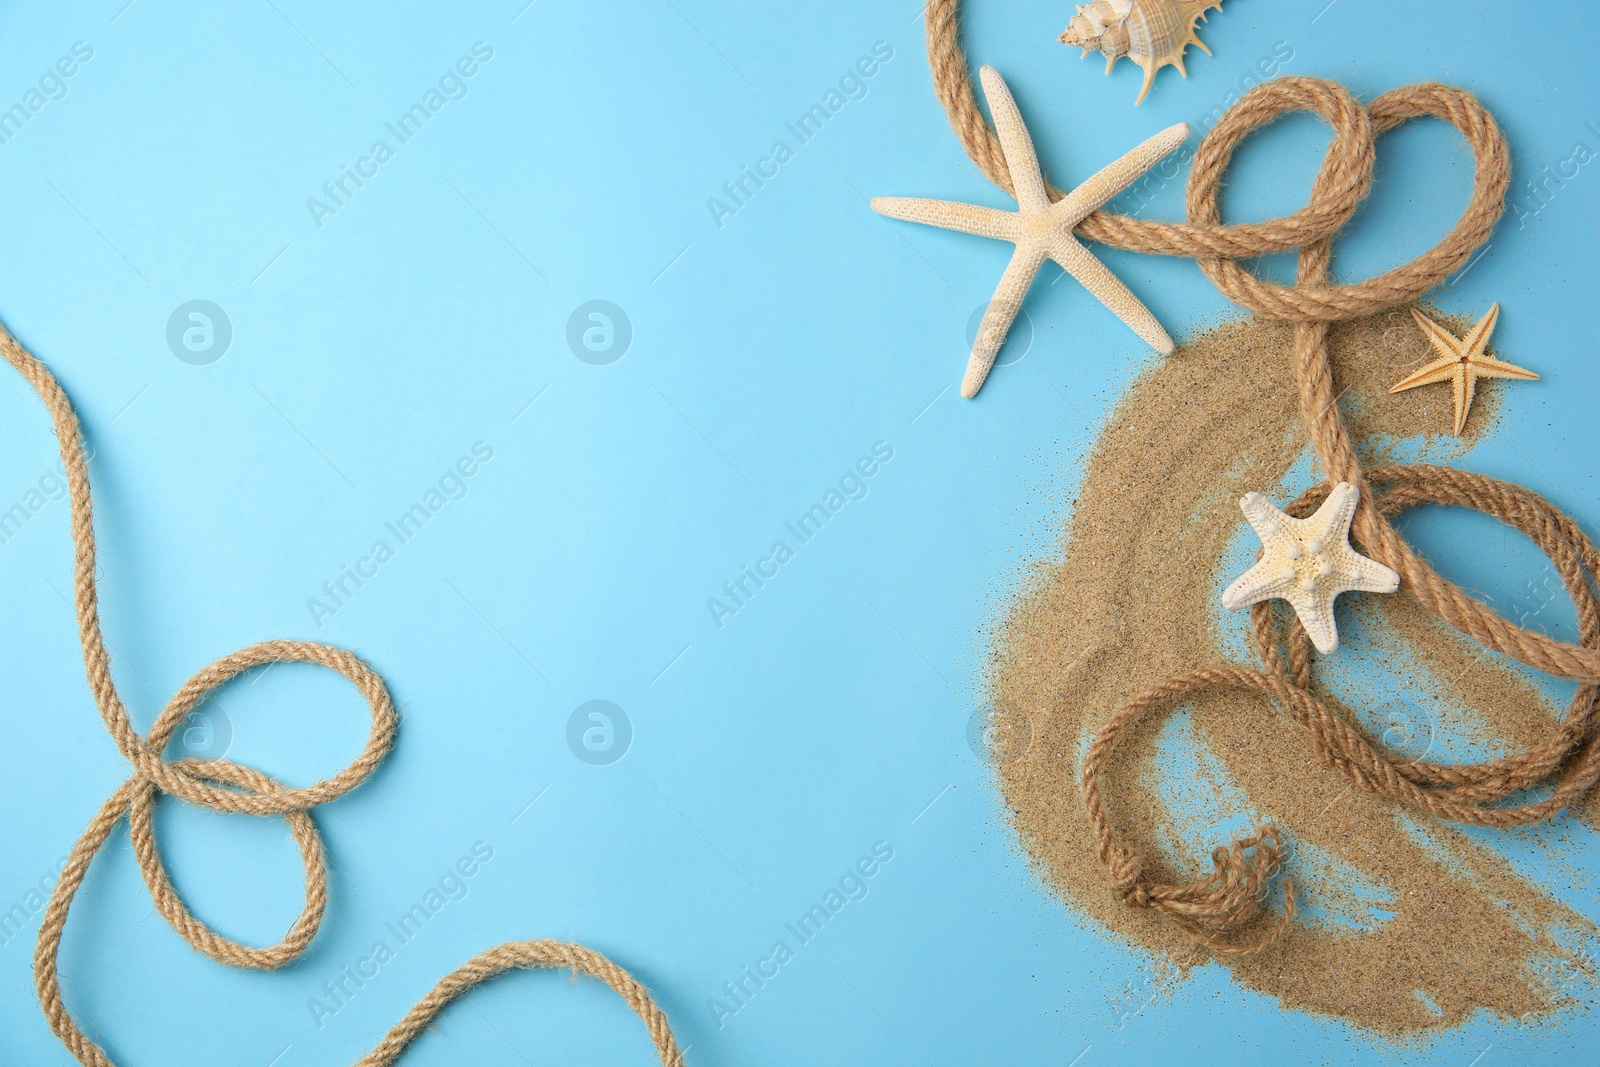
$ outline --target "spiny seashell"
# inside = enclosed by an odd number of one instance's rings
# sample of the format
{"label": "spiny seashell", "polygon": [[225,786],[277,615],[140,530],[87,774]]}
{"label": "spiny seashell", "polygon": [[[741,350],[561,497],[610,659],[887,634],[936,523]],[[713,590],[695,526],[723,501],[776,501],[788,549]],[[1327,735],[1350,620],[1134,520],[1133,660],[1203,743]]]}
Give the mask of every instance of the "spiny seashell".
{"label": "spiny seashell", "polygon": [[1084,56],[1097,49],[1106,57],[1108,75],[1116,60],[1126,55],[1144,70],[1144,82],[1135,104],[1142,102],[1150,87],[1157,70],[1166,65],[1173,65],[1186,77],[1183,54],[1191,42],[1209,55],[1210,51],[1195,33],[1195,23],[1204,20],[1207,9],[1221,8],[1221,0],[1094,0],[1087,4],[1079,4],[1060,40],[1065,44],[1082,47]]}

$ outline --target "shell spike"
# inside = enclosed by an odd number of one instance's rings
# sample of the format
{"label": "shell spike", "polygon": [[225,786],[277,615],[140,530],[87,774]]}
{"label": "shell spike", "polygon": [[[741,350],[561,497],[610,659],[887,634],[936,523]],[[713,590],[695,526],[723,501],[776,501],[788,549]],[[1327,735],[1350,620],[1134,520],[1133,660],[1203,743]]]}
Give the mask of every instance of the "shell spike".
{"label": "shell spike", "polygon": [[1135,101],[1136,106],[1142,103],[1151,88],[1155,74],[1159,66],[1148,59],[1141,61],[1137,60],[1144,71],[1144,80],[1140,91]]}

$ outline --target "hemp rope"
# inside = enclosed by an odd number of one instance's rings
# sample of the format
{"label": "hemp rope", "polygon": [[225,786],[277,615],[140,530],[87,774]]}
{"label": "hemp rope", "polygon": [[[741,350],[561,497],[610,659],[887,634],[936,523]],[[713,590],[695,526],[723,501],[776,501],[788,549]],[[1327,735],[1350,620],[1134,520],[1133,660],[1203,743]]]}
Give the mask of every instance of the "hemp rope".
{"label": "hemp rope", "polygon": [[[78,419],[67,395],[49,369],[0,325],[0,352],[39,394],[53,421],[69,489],[70,530],[75,549],[74,601],[88,684],[108,731],[134,771],[101,807],[71,851],[44,913],[34,957],[35,982],[42,1008],[55,1034],[81,1063],[95,1067],[115,1067],[102,1048],[84,1034],[64,1003],[58,972],[59,949],[71,904],[98,850],[126,815],[135,856],[157,910],[190,946],[227,965],[272,970],[298,958],[315,935],[326,910],[328,877],[321,838],[309,810],[342,796],[366,780],[388,753],[396,732],[397,716],[383,679],[352,652],[318,643],[274,640],[257,643],[226,656],[196,673],[176,692],[142,739],[134,729],[115,686],[98,614],[95,545],[90,488]],[[304,788],[288,788],[258,770],[230,760],[166,759],[162,753],[180,722],[212,691],[252,668],[279,662],[304,662],[329,668],[348,679],[371,707],[372,727],[362,752],[340,772]],[[305,876],[305,906],[281,942],[266,949],[246,946],[214,932],[191,913],[168,877],[153,833],[152,812],[158,791],[220,812],[284,816],[301,854]],[[387,1067],[454,998],[511,968],[566,968],[598,978],[616,991],[646,1025],[663,1067],[681,1067],[683,1061],[667,1019],[643,985],[603,955],[582,946],[552,940],[510,941],[482,952],[440,980],[356,1067]]]}
{"label": "hemp rope", "polygon": [[[1295,367],[1301,416],[1328,480],[1295,500],[1289,513],[1307,516],[1336,482],[1347,481],[1361,491],[1351,534],[1368,555],[1394,569],[1421,604],[1482,645],[1547,673],[1581,683],[1564,720],[1543,743],[1517,756],[1460,766],[1391,758],[1346,714],[1312,693],[1311,648],[1298,620],[1291,625],[1285,661],[1271,604],[1256,604],[1251,618],[1265,673],[1230,667],[1202,669],[1169,678],[1124,705],[1096,734],[1082,770],[1086,811],[1117,893],[1132,906],[1157,908],[1217,954],[1245,954],[1266,948],[1284,932],[1294,912],[1293,883],[1286,878],[1282,917],[1263,934],[1244,944],[1224,936],[1256,916],[1283,851],[1277,830],[1270,825],[1213,853],[1214,873],[1194,885],[1162,885],[1148,879],[1136,854],[1118,841],[1102,808],[1099,775],[1119,733],[1149,711],[1169,707],[1202,690],[1254,691],[1272,698],[1309,731],[1316,756],[1363,788],[1453,821],[1503,827],[1547,819],[1586,794],[1600,777],[1600,737],[1594,730],[1600,678],[1600,554],[1574,521],[1522,486],[1431,465],[1384,466],[1363,472],[1334,393],[1326,343],[1328,323],[1363,317],[1415,300],[1466,263],[1500,219],[1510,178],[1510,152],[1492,116],[1468,92],[1430,82],[1389,91],[1363,108],[1340,84],[1322,79],[1292,76],[1255,86],[1221,116],[1195,150],[1186,195],[1187,223],[1164,223],[1096,211],[1076,227],[1081,236],[1127,250],[1192,258],[1224,296],[1263,318],[1295,322]],[[1377,277],[1349,285],[1328,285],[1332,238],[1348,222],[1371,187],[1375,137],[1417,117],[1440,117],[1462,131],[1475,156],[1474,184],[1468,205],[1451,232],[1431,250]],[[1551,558],[1578,610],[1581,640],[1571,645],[1514,624],[1439,575],[1405,543],[1387,516],[1422,502],[1474,507],[1525,533]],[[1222,225],[1218,196],[1232,154],[1248,134],[1291,111],[1312,111],[1334,131],[1305,208],[1280,218],[1252,224]],[[969,157],[1001,188],[1012,193],[1001,145],[978,108],[959,35],[958,0],[929,0],[926,18],[927,48],[935,91]],[[1237,259],[1298,249],[1296,285],[1278,285],[1251,275]],[[1548,798],[1504,808],[1486,805],[1560,774]],[[1065,195],[1051,185],[1052,201]]]}

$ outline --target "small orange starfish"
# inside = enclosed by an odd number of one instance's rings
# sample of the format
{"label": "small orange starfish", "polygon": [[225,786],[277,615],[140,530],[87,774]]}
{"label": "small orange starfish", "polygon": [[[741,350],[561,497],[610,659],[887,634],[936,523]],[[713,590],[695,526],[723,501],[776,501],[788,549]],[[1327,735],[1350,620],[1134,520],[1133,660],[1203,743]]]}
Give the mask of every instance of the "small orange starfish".
{"label": "small orange starfish", "polygon": [[1454,434],[1460,435],[1473,400],[1477,378],[1536,380],[1540,375],[1485,354],[1487,343],[1498,317],[1499,308],[1496,302],[1463,339],[1457,340],[1439,325],[1413,308],[1413,316],[1440,356],[1390,388],[1391,394],[1423,385],[1447,381],[1452,382],[1454,397]]}

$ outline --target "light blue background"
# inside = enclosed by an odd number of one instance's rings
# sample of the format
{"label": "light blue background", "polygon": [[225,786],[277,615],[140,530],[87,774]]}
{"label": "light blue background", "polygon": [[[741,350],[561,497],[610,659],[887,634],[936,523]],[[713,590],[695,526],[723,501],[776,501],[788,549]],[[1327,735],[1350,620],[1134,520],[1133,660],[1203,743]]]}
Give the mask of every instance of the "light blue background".
{"label": "light blue background", "polygon": [[[0,317],[65,381],[92,441],[105,622],[122,692],[141,728],[188,674],[235,647],[272,636],[330,640],[368,656],[405,709],[398,748],[368,785],[315,813],[337,868],[326,926],[303,960],[277,973],[237,972],[195,954],[155,915],[120,830],[79,896],[61,960],[68,999],[126,1064],[344,1064],[358,1057],[441,973],[505,938],[575,938],[612,955],[654,989],[696,1065],[1241,1062],[1592,1063],[1600,1046],[1586,1014],[1525,1028],[1489,1021],[1399,1047],[1277,1006],[1212,967],[1144,1005],[1148,963],[1057,904],[1028,868],[969,735],[991,625],[1027,561],[1051,550],[1099,423],[1151,356],[1082,290],[1048,270],[1028,300],[1034,346],[971,403],[958,398],[968,316],[989,296],[1009,252],[1002,244],[883,221],[862,198],[901,193],[1009,205],[964,157],[931,93],[916,0],[765,5],[673,0],[422,5],[100,0],[7,7],[0,21],[0,105],[8,106],[80,39],[95,55],[0,151],[6,202]],[[1363,97],[1426,78],[1468,86],[1499,116],[1516,154],[1518,211],[1538,207],[1521,182],[1599,140],[1593,15],[1572,6],[1237,0],[1211,18],[1187,82],[1168,70],[1136,110],[1137,76],[1056,44],[1069,4],[973,0],[963,19],[971,54],[1008,77],[1055,181],[1072,183],[1170,122],[1202,122],[1283,41],[1290,72],[1338,77]],[[1485,255],[1437,299],[1467,315],[1502,301],[1498,347],[1545,378],[1509,389],[1501,425],[1463,464],[1543,491],[1591,530],[1600,529],[1594,441],[1598,178],[1591,163],[1523,224],[1508,215]],[[56,500],[0,548],[0,637],[5,675],[3,908],[50,871],[127,770],[88,701],[69,603],[67,507]],[[452,1008],[406,1063],[650,1063],[643,1027],[599,984],[545,974],[508,978]],[[263,945],[280,937],[299,901],[299,866],[282,824],[164,805],[157,827],[180,889],[222,931]],[[283,667],[220,694],[235,757],[295,783],[334,771],[359,749],[365,715],[339,679]],[[1338,248],[1338,270],[1353,278],[1412,257],[1447,231],[1470,186],[1471,161],[1454,130],[1430,123],[1386,138],[1371,207]],[[704,605],[879,440],[895,455],[821,535],[719,630]],[[854,902],[720,1030],[705,1006],[879,840],[895,854]],[[1327,134],[1308,118],[1257,137],[1232,173],[1228,218],[1268,218],[1301,204]],[[320,229],[305,205],[479,39],[495,51],[467,87]],[[495,458],[336,615],[315,626],[306,603],[479,440]],[[320,1030],[307,1003],[480,840],[494,860]],[[881,40],[894,57],[738,214],[715,226],[705,204]],[[1416,523],[1425,547],[1502,604],[1520,597],[1541,561],[1485,524],[1457,515]],[[1099,250],[1179,339],[1232,310],[1190,263]],[[0,948],[0,1063],[69,1063],[36,1008],[29,967],[34,921]],[[0,382],[0,508],[22,499],[57,462],[44,411],[22,381]],[[1568,822],[1558,834],[1502,836],[1509,855],[1578,911],[1597,916],[1595,835]],[[597,297],[627,309],[635,339],[615,365],[581,363],[564,343],[568,313]],[[636,736],[620,763],[588,766],[564,742],[571,710],[598,697],[625,708]],[[200,297],[225,308],[235,339],[219,363],[181,363],[164,341],[172,309]],[[1144,213],[1179,217],[1182,182],[1171,182]]]}

